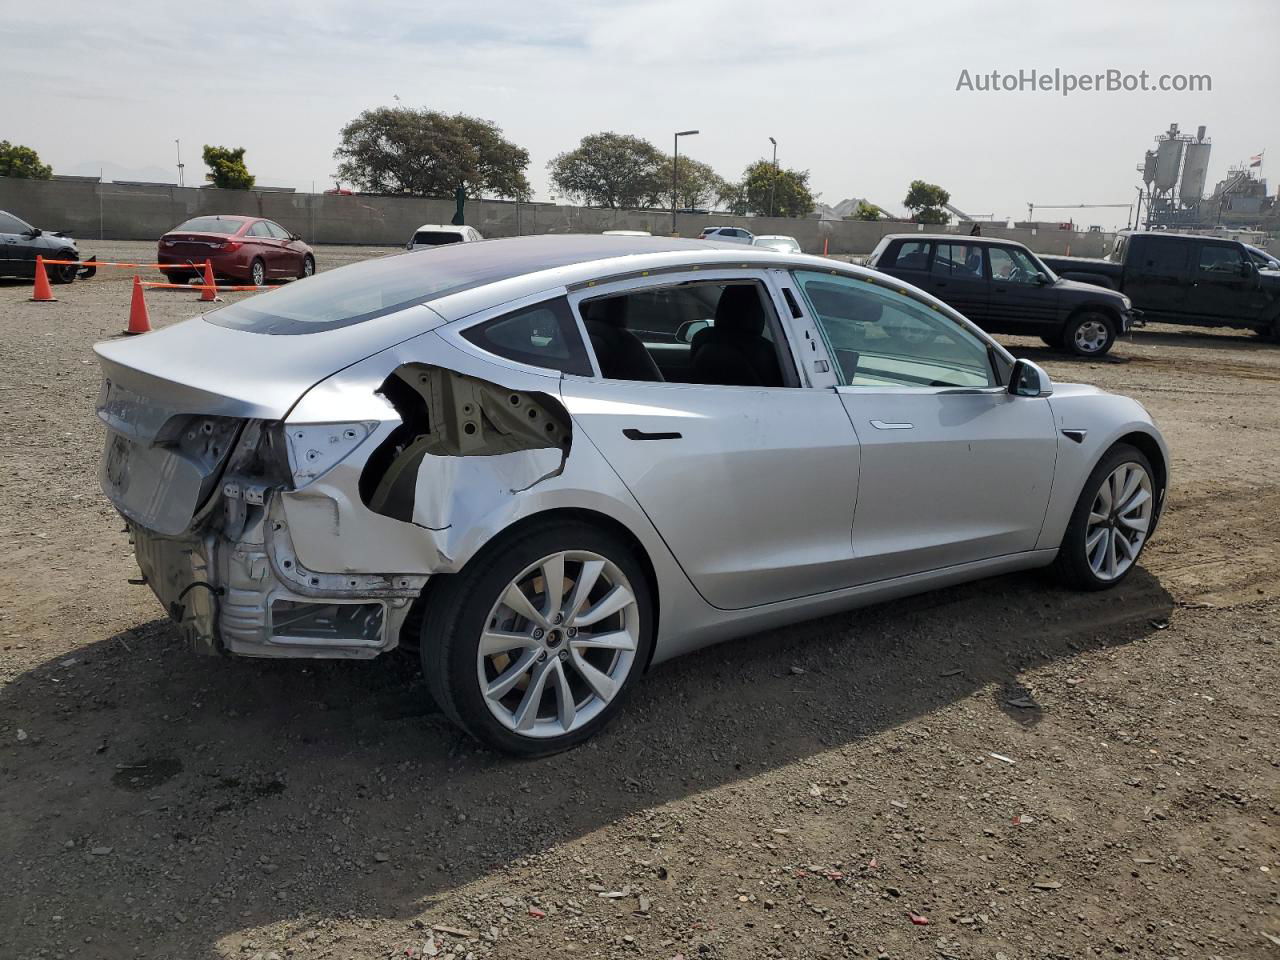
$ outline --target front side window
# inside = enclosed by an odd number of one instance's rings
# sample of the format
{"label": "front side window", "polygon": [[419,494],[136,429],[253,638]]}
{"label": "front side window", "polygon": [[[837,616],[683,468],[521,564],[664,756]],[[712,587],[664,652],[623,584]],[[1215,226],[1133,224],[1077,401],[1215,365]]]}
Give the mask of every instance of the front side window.
{"label": "front side window", "polygon": [[464,338],[485,351],[516,362],[590,377],[593,371],[579,331],[567,302],[560,298],[525,308],[475,325],[461,332]]}
{"label": "front side window", "polygon": [[287,240],[292,240],[292,235],[281,226],[271,221],[264,221],[265,225],[272,236],[278,239]]}
{"label": "front side window", "polygon": [[1243,261],[1237,248],[1223,244],[1204,244],[1201,248],[1199,258],[1199,268],[1202,272],[1238,274]]}
{"label": "front side window", "polygon": [[976,244],[954,243],[938,243],[930,272],[937,276],[959,279],[982,279],[983,274],[982,259],[982,248]]}
{"label": "front side window", "polygon": [[955,319],[927,305],[875,283],[837,274],[797,271],[793,274],[805,297],[837,366],[841,384],[854,387],[981,388],[997,386],[988,345]]}
{"label": "front side window", "polygon": [[1040,270],[1038,266],[1024,251],[1015,248],[993,247],[988,250],[992,279],[1010,283],[1030,284],[1035,282]]}
{"label": "front side window", "polygon": [[0,212],[0,234],[9,234],[22,235],[30,232],[31,228],[26,223],[15,217],[6,213]]}

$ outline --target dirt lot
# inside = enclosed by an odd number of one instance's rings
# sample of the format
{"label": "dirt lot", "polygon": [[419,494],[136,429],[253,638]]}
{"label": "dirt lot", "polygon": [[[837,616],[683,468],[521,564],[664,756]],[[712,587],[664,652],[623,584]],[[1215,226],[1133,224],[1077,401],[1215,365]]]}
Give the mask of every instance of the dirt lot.
{"label": "dirt lot", "polygon": [[[1245,335],[1152,328],[1117,346],[1113,362],[1073,362],[1027,339],[1008,342],[1061,380],[1083,380],[1137,396],[1162,424],[1174,454],[1171,508],[1136,574],[1117,592],[1083,596],[1059,591],[1034,574],[1005,577],[757,636],[662,666],[643,684],[620,720],[588,747],[545,761],[518,764],[478,748],[433,713],[408,655],[363,664],[202,660],[181,649],[149,590],[125,582],[137,573],[120,522],[98,492],[95,341],[120,332],[128,313],[128,273],[58,288],[58,304],[29,304],[27,284],[0,284],[0,425],[6,445],[0,495],[0,956],[19,958],[381,958],[400,957],[887,958],[1280,957],[1280,349]],[[196,313],[193,294],[158,290],[147,296],[155,325]],[[84,244],[102,257],[148,257],[149,244]],[[321,249],[320,268],[381,251]]]}

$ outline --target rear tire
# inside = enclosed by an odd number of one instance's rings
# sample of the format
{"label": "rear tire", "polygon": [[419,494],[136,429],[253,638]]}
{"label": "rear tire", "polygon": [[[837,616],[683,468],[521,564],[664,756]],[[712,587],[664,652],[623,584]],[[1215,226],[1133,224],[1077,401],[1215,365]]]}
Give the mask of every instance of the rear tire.
{"label": "rear tire", "polygon": [[[647,663],[654,630],[652,594],[642,565],[627,544],[589,524],[573,520],[535,525],[491,544],[458,574],[444,577],[428,595],[420,643],[423,672],[431,695],[447,716],[468,733],[496,750],[523,757],[547,756],[576,746],[597,733],[616,714]],[[627,601],[623,607],[592,620],[589,615],[603,610],[605,600]],[[548,585],[559,579],[555,595],[548,594]],[[579,589],[590,592],[575,604]]]}
{"label": "rear tire", "polygon": [[1156,520],[1159,493],[1153,468],[1145,455],[1135,447],[1121,443],[1111,448],[1090,473],[1074,508],[1053,568],[1056,575],[1065,585],[1081,590],[1100,590],[1114,587],[1125,579],[1136,565]]}
{"label": "rear tire", "polygon": [[1084,311],[1070,318],[1063,331],[1062,340],[1064,348],[1078,356],[1094,358],[1107,354],[1114,343],[1116,335],[1116,328],[1113,320],[1105,314],[1097,311]]}
{"label": "rear tire", "polygon": [[262,286],[266,284],[266,270],[264,261],[260,258],[254,258],[250,267],[250,280],[253,285],[258,286]]}

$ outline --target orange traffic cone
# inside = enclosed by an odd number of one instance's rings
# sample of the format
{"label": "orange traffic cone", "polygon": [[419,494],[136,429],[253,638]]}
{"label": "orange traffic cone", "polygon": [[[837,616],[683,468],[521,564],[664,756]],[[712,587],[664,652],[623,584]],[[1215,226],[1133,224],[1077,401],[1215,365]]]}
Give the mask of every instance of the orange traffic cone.
{"label": "orange traffic cone", "polygon": [[37,256],[35,270],[33,295],[29,299],[34,302],[52,302],[56,300],[52,293],[42,256]]}
{"label": "orange traffic cone", "polygon": [[142,334],[151,331],[147,307],[145,302],[144,291],[140,277],[135,275],[128,326],[124,333],[128,335]]}
{"label": "orange traffic cone", "polygon": [[216,286],[211,263],[207,258],[204,269],[203,286],[199,302],[214,302],[219,300],[216,294]]}

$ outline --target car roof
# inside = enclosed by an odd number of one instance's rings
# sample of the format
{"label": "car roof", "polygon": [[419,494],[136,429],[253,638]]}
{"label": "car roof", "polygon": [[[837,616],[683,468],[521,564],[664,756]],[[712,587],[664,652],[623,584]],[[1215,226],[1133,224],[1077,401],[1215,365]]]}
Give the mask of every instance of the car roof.
{"label": "car roof", "polygon": [[754,235],[756,240],[786,240],[795,241],[795,237],[788,235],[761,235],[757,234]]}
{"label": "car roof", "polygon": [[445,232],[462,232],[468,227],[465,225],[441,224],[424,224],[415,229],[415,233],[426,230],[435,230]]}
{"label": "car roof", "polygon": [[[431,301],[431,306],[448,319],[458,319],[480,309],[562,286],[573,286],[644,271],[680,269],[685,266],[756,267],[791,265],[822,269],[850,269],[849,264],[735,243],[666,237],[608,236],[601,234],[551,234],[493,239],[481,244],[461,244],[438,247],[429,259],[430,269],[466,278],[465,286]],[[402,254],[405,269],[422,269],[424,261],[412,254]]]}
{"label": "car roof", "polygon": [[894,240],[936,240],[956,242],[989,243],[1006,243],[1024,246],[1020,241],[1006,238],[952,233],[899,233],[897,234],[887,234],[882,237],[881,241]]}

